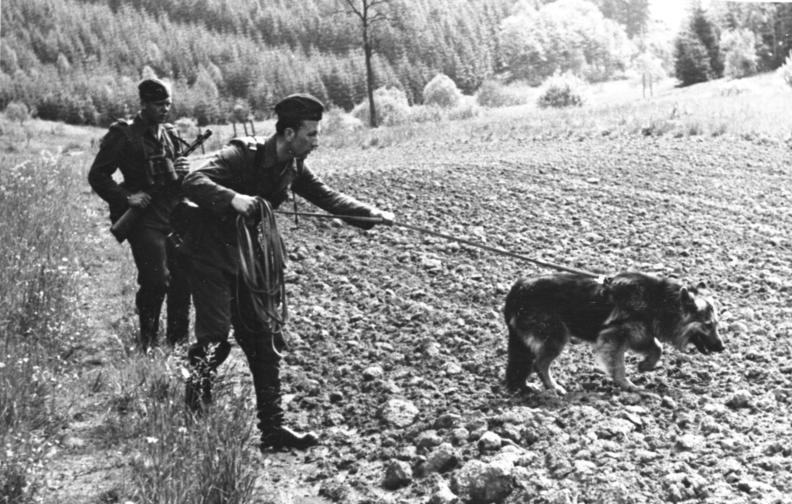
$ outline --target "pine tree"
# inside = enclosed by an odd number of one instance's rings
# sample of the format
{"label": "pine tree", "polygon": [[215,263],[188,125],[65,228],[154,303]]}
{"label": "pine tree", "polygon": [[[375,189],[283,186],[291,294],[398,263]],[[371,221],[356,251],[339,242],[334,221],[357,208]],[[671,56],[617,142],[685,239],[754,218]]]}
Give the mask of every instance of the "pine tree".
{"label": "pine tree", "polygon": [[699,40],[706,50],[709,60],[709,65],[710,69],[709,78],[719,78],[723,76],[724,64],[722,56],[720,52],[720,32],[718,28],[709,18],[705,10],[699,5],[693,12],[690,24],[690,32]]}

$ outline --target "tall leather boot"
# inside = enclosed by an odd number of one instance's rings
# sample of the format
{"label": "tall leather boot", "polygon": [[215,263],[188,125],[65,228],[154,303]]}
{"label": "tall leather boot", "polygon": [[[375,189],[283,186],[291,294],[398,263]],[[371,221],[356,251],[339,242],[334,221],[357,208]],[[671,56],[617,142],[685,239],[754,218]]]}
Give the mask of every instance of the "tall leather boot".
{"label": "tall leather boot", "polygon": [[186,343],[188,340],[189,318],[189,304],[185,306],[180,306],[172,302],[173,295],[168,297],[167,312],[166,340],[169,345],[173,346],[180,343]]}
{"label": "tall leather boot", "polygon": [[188,365],[190,369],[190,374],[185,385],[185,404],[190,411],[200,412],[211,404],[212,400],[211,390],[212,386],[212,381],[216,373],[217,368],[225,361],[231,351],[231,345],[226,340],[213,345],[195,344],[191,345],[188,351]]}
{"label": "tall leather boot", "polygon": [[278,363],[263,370],[257,369],[255,374],[261,375],[253,378],[256,388],[259,427],[261,434],[259,449],[263,452],[269,449],[278,450],[293,448],[303,450],[319,443],[318,435],[313,432],[302,433],[289,428],[283,425],[283,411],[281,405],[279,370]]}
{"label": "tall leather boot", "polygon": [[136,299],[136,303],[139,321],[139,346],[144,352],[150,348],[157,345],[157,341],[159,326],[159,322],[161,307],[164,295],[150,292],[142,288],[137,292]]}
{"label": "tall leather boot", "polygon": [[188,339],[190,300],[191,295],[184,259],[173,247],[169,240],[168,247],[169,279],[167,295],[167,315],[166,338],[168,344],[172,346],[178,343],[187,343]]}

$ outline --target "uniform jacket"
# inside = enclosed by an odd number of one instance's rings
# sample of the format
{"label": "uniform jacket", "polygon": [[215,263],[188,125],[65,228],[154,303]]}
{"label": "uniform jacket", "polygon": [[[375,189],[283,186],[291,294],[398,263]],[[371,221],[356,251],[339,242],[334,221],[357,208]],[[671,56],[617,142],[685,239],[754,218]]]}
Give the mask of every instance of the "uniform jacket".
{"label": "uniform jacket", "polygon": [[[101,142],[99,151],[89,171],[88,180],[93,190],[109,204],[111,221],[115,222],[129,206],[127,199],[132,193],[152,189],[152,181],[149,171],[149,155],[163,154],[172,161],[178,157],[182,149],[174,128],[171,124],[160,124],[155,133],[141,116],[137,115],[132,121],[120,120],[112,124]],[[168,229],[170,212],[179,200],[178,183],[172,183],[154,192],[152,201],[140,219],[140,224],[155,228]],[[120,169],[124,181],[118,184],[113,178],[113,174]]]}
{"label": "uniform jacket", "polygon": [[[287,161],[278,161],[276,154],[276,136],[265,139],[258,137],[249,137],[233,140],[230,145],[222,149],[204,165],[186,176],[182,185],[183,193],[201,208],[203,214],[195,219],[184,237],[184,251],[195,260],[213,265],[233,274],[238,272],[238,257],[235,219],[238,214],[231,208],[231,201],[237,193],[263,197],[275,208],[287,199],[289,189],[327,212],[344,215],[371,216],[373,208],[329,187],[305,165],[302,159],[295,158]],[[370,228],[373,224],[356,221],[349,222],[361,228]]]}

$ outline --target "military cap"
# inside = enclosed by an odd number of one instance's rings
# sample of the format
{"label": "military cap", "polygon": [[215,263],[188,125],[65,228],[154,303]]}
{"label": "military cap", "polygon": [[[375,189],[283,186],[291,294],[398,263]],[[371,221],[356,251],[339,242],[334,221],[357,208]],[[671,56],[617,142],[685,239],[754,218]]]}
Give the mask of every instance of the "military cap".
{"label": "military cap", "polygon": [[152,102],[164,100],[170,97],[170,87],[164,82],[158,79],[153,78],[143,80],[138,86],[139,96],[142,101]]}
{"label": "military cap", "polygon": [[293,94],[288,96],[275,105],[275,111],[278,117],[286,119],[309,120],[318,121],[322,119],[322,115],[324,108],[323,104],[316,98],[308,94]]}

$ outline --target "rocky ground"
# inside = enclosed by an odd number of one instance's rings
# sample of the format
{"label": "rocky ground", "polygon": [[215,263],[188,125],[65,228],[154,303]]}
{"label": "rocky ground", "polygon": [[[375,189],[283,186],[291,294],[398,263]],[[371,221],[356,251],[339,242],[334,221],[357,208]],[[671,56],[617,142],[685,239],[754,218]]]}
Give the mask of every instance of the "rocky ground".
{"label": "rocky ground", "polygon": [[[450,140],[418,142],[383,147],[330,149],[315,154],[311,163],[332,185],[396,213],[399,221],[560,264],[606,274],[629,270],[676,276],[692,284],[705,280],[722,304],[721,333],[728,351],[709,356],[667,348],[660,370],[639,375],[635,356],[628,357],[629,376],[651,394],[642,395],[616,390],[598,370],[587,345],[570,346],[555,364],[556,377],[570,392],[565,398],[537,390],[509,396],[502,385],[506,354],[505,328],[500,309],[515,279],[553,271],[395,226],[364,232],[333,221],[279,220],[290,258],[287,280],[292,318],[286,334],[290,344],[283,373],[288,422],[323,433],[323,445],[303,453],[283,453],[261,458],[256,502],[509,503],[631,502],[792,503],[792,303],[788,300],[792,281],[792,174],[785,145],[733,138],[539,138],[487,131],[486,127]],[[247,376],[237,347],[220,380]]]}

